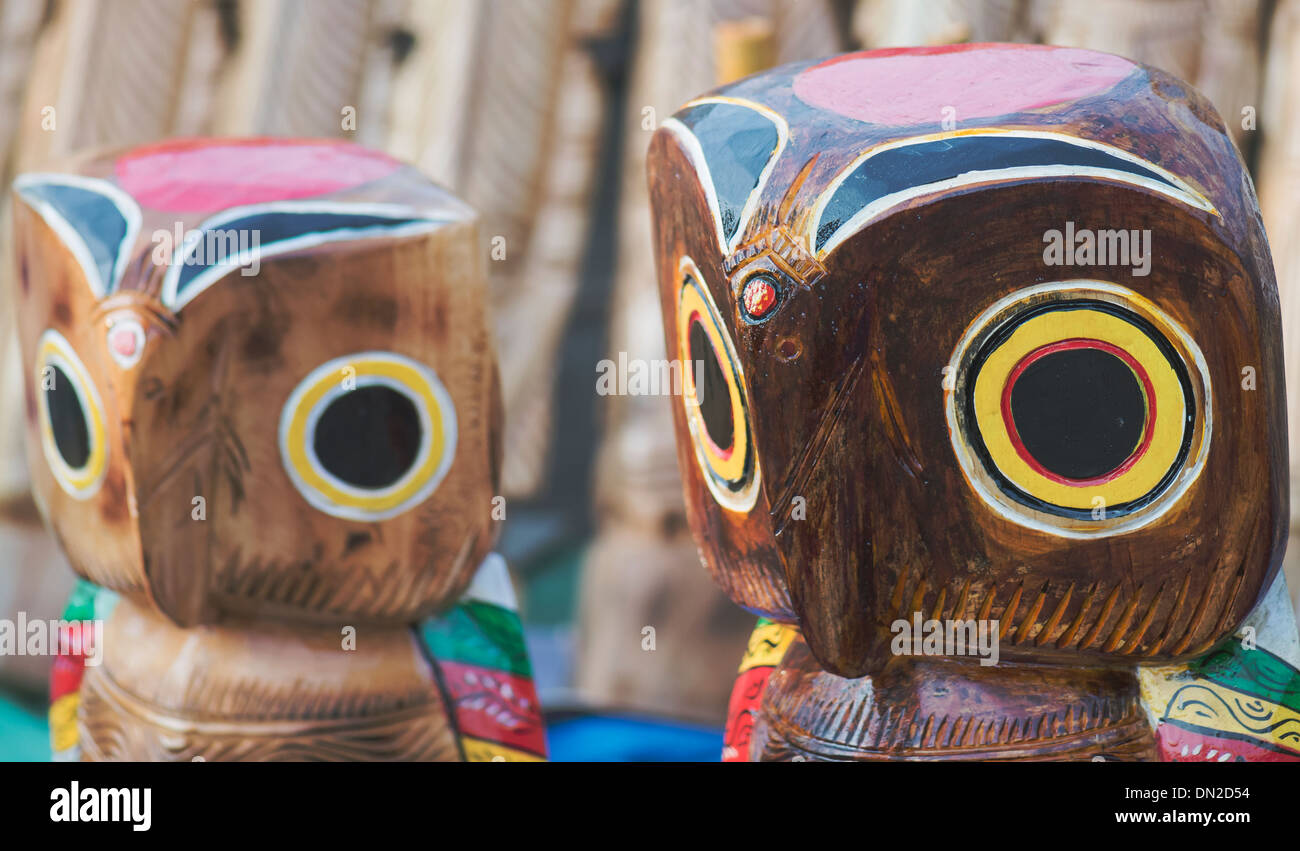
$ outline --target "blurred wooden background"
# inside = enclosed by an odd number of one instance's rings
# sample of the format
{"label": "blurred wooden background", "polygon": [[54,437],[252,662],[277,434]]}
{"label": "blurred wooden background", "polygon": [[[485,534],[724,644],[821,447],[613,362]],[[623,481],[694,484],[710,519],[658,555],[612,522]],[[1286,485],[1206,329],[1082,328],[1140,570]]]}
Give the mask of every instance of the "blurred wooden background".
{"label": "blurred wooden background", "polygon": [[[1286,325],[1294,472],[1300,466],[1300,150],[1300,0],[490,0],[0,0],[0,181],[82,149],[135,144],[166,136],[267,134],[348,138],[415,163],[480,209],[490,275],[506,406],[508,519],[502,548],[523,580],[525,616],[532,624],[544,700],[592,702],[718,723],[751,620],[719,595],[701,568],[683,515],[666,397],[597,396],[595,365],[600,358],[664,358],[649,238],[642,158],[651,130],[684,101],[736,72],[725,45],[747,39],[740,63],[796,61],[856,48],[975,41],[1044,41],[1110,51],[1163,68],[1189,81],[1214,101],[1252,169],[1272,239]],[[0,615],[57,616],[72,580],[26,497],[20,388],[5,288],[0,288]],[[0,657],[0,680],[40,693],[48,659]],[[1286,565],[1293,594],[1300,589],[1299,546]],[[644,626],[655,627],[655,650],[641,645]]]}

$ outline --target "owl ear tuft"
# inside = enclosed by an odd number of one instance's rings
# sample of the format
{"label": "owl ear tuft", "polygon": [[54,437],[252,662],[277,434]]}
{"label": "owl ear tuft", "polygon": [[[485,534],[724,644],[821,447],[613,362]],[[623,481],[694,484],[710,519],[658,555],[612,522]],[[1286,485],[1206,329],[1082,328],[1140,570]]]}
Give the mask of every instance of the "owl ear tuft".
{"label": "owl ear tuft", "polygon": [[715,221],[718,240],[724,256],[733,251],[756,207],[763,188],[788,140],[788,125],[778,114],[758,104],[732,98],[708,97],[692,101],[662,125],[677,137],[695,168]]}
{"label": "owl ear tuft", "polygon": [[131,197],[108,181],[72,175],[33,173],[20,176],[14,181],[14,190],[59,236],[82,268],[88,285],[98,300],[114,292],[120,283],[130,251],[139,233],[141,218],[139,207]]}

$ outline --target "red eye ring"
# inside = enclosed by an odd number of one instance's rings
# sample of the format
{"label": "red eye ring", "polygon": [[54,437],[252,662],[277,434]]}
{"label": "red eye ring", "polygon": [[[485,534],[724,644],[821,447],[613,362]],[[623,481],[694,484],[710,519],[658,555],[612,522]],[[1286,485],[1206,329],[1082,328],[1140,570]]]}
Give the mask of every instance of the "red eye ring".
{"label": "red eye ring", "polygon": [[[1001,396],[1001,415],[1009,437],[1018,455],[1039,474],[1056,482],[1073,486],[1099,485],[1111,481],[1131,469],[1146,452],[1152,443],[1157,416],[1155,391],[1152,381],[1145,368],[1132,354],[1113,344],[1102,340],[1078,338],[1071,338],[1042,346],[1028,353],[1016,365],[1008,377]],[[1087,479],[1071,479],[1052,472],[1036,459],[1023,442],[1012,413],[1012,392],[1019,377],[1035,362],[1050,354],[1077,349],[1091,349],[1107,353],[1123,362],[1132,372],[1135,380],[1139,382],[1146,407],[1145,418],[1139,443],[1121,464],[1102,475]]]}
{"label": "red eye ring", "polygon": [[745,284],[742,294],[742,305],[747,316],[753,319],[760,319],[769,314],[777,302],[777,289],[771,278],[767,275],[759,274],[751,277]]}

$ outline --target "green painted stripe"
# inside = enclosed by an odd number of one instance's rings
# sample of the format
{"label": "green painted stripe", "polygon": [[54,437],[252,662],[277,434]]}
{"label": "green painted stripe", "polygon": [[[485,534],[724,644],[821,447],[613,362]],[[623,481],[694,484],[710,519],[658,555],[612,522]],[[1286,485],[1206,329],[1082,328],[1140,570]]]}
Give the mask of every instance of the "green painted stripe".
{"label": "green painted stripe", "polygon": [[69,597],[63,613],[63,619],[68,621],[93,619],[95,615],[95,598],[99,587],[83,579],[78,579],[77,583]]}
{"label": "green painted stripe", "polygon": [[63,613],[63,619],[68,621],[79,620],[107,619],[119,599],[119,594],[82,579],[78,579],[77,583],[70,595]]}
{"label": "green painted stripe", "polygon": [[1232,639],[1191,664],[1190,668],[1197,675],[1242,693],[1262,698],[1300,713],[1300,672],[1285,661],[1261,648],[1245,649],[1237,639]]}
{"label": "green painted stripe", "polygon": [[525,646],[521,622],[516,612],[488,603],[470,600],[458,604],[444,615],[427,619],[421,623],[419,632],[429,652],[435,659],[473,665],[507,672],[518,676],[531,677],[531,668]]}

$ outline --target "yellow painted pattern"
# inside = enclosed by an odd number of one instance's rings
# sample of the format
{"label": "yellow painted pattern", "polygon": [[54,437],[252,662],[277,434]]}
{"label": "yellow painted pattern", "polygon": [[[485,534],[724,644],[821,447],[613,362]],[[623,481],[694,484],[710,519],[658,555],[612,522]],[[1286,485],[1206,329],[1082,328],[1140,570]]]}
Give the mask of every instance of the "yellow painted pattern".
{"label": "yellow painted pattern", "polygon": [[340,375],[334,371],[326,372],[302,394],[293,413],[287,435],[288,460],[302,480],[337,505],[372,512],[383,512],[401,504],[422,489],[439,469],[445,449],[443,414],[437,395],[421,373],[410,365],[387,359],[360,357],[348,362],[358,379],[370,376],[388,379],[402,387],[423,405],[430,418],[430,450],[423,464],[407,473],[399,483],[374,495],[341,490],[319,473],[308,459],[306,432],[309,417],[329,392],[339,387]]}
{"label": "yellow painted pattern", "polygon": [[751,634],[746,651],[737,673],[742,673],[752,668],[764,666],[775,666],[780,663],[793,640],[798,633],[796,628],[789,625],[769,622],[758,625]]}
{"label": "yellow painted pattern", "polygon": [[[678,307],[679,358],[683,366],[686,412],[693,425],[692,429],[709,467],[718,477],[730,482],[738,482],[743,476],[748,447],[748,432],[744,417],[743,391],[735,377],[735,356],[729,341],[725,336],[716,310],[702,291],[703,286],[692,276],[682,287]],[[725,455],[709,439],[700,413],[690,346],[690,331],[696,316],[707,335],[719,359],[719,368],[727,384],[732,421],[733,444],[729,455]]]}
{"label": "yellow painted pattern", "polygon": [[56,753],[68,750],[77,746],[79,741],[77,722],[77,713],[79,702],[79,694],[74,692],[64,695],[52,703],[49,709],[49,722],[51,734],[51,747]]}
{"label": "yellow painted pattern", "polygon": [[[994,463],[1004,476],[1027,494],[1057,506],[1079,509],[1092,508],[1094,497],[1102,497],[1109,506],[1137,500],[1157,485],[1175,461],[1183,441],[1186,404],[1178,375],[1160,349],[1141,329],[1107,312],[1085,309],[1042,313],[1024,322],[989,356],[979,373],[974,390],[975,413],[980,434]],[[1128,352],[1146,371],[1155,393],[1156,420],[1151,444],[1141,458],[1128,470],[1109,482],[1079,486],[1054,481],[1033,469],[1017,452],[1002,418],[1001,401],[1007,377],[1025,356],[1041,347],[1072,338],[1098,339]]]}
{"label": "yellow painted pattern", "polygon": [[1202,677],[1189,677],[1184,665],[1139,669],[1142,698],[1154,715],[1161,720],[1172,720],[1236,737],[1257,740],[1295,751],[1300,747],[1300,712],[1260,697],[1241,692]]}
{"label": "yellow painted pattern", "polygon": [[90,374],[64,338],[53,331],[47,331],[41,341],[38,353],[35,386],[42,389],[48,379],[43,370],[48,366],[59,366],[74,384],[74,388],[84,407],[89,441],[89,455],[84,466],[78,469],[71,468],[64,461],[57,447],[44,393],[37,394],[41,417],[42,437],[44,453],[55,475],[65,487],[79,494],[90,489],[99,482],[105,471],[107,460],[107,447],[103,409]]}
{"label": "yellow painted pattern", "polygon": [[462,736],[460,740],[467,762],[547,762],[543,758],[527,752],[507,747],[497,743],[466,736]]}

